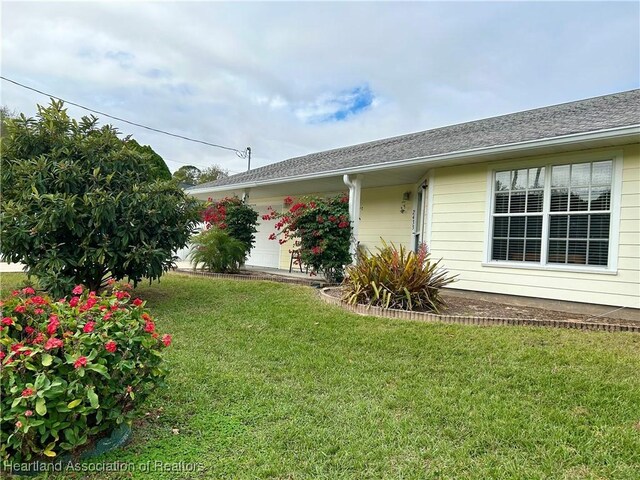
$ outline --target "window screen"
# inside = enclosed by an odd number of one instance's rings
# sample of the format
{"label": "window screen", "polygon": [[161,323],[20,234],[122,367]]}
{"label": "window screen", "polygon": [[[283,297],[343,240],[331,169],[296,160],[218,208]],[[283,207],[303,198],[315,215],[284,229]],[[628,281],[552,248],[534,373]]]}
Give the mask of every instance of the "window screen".
{"label": "window screen", "polygon": [[495,194],[493,228],[492,259],[497,260],[536,262],[540,262],[542,235],[544,183],[545,167],[497,172],[495,176]]}
{"label": "window screen", "polygon": [[552,167],[551,182],[551,195],[549,219],[548,263],[606,266],[608,262],[610,221],[612,166],[612,161],[556,166]]}
{"label": "window screen", "polygon": [[[494,193],[492,211],[492,233],[491,260],[500,261],[607,266],[609,262],[609,241],[611,218],[611,190],[613,171],[613,161],[606,161],[537,167],[496,172],[494,178]],[[546,249],[546,258],[542,258],[543,244]]]}

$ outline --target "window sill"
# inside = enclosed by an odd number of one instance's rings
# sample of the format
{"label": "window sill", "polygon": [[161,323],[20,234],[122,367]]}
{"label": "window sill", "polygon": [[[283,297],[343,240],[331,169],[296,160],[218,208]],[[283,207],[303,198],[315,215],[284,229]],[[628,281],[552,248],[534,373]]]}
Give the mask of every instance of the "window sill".
{"label": "window sill", "polygon": [[610,275],[616,275],[618,274],[617,270],[607,268],[589,267],[583,267],[565,266],[550,264],[545,265],[521,262],[501,262],[496,261],[492,262],[482,262],[483,267],[501,268],[524,269],[543,271],[570,272],[573,273],[593,274]]}

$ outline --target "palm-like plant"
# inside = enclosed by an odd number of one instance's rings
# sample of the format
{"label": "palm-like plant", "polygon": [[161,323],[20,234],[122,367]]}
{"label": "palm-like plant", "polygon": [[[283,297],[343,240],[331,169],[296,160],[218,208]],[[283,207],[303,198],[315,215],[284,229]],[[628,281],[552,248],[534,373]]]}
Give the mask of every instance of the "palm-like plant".
{"label": "palm-like plant", "polygon": [[195,271],[200,264],[205,269],[211,272],[226,273],[230,273],[237,272],[245,259],[246,247],[243,242],[232,237],[222,230],[213,227],[203,231],[192,238],[191,242],[193,246],[189,255],[190,260]]}
{"label": "palm-like plant", "polygon": [[440,289],[454,281],[456,276],[449,276],[447,271],[439,265],[439,261],[432,262],[425,244],[421,245],[417,253],[402,247],[398,248],[392,243],[388,244],[382,240],[383,246],[373,255],[364,250],[358,251],[357,262],[346,269],[346,277],[343,283],[343,300],[350,304],[365,304],[387,308],[394,308],[407,310],[439,312],[446,303],[440,293]]}

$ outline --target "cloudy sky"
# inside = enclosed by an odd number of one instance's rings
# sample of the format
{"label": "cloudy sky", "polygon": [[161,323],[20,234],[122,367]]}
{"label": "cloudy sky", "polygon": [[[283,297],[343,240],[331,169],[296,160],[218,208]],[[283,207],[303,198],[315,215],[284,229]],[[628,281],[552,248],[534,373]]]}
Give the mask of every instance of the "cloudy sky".
{"label": "cloudy sky", "polygon": [[[66,99],[149,126],[243,150],[247,146],[252,146],[254,167],[298,155],[431,128],[640,87],[639,64],[640,11],[638,2],[503,2],[329,2],[286,3],[282,2],[1,2],[2,75]],[[216,163],[235,173],[246,169],[246,161],[229,152],[172,138],[108,120],[163,156],[172,171],[184,163],[205,167]],[[1,103],[14,110],[34,115],[36,103],[47,103],[47,98],[2,81]],[[87,113],[71,106],[74,117]]]}

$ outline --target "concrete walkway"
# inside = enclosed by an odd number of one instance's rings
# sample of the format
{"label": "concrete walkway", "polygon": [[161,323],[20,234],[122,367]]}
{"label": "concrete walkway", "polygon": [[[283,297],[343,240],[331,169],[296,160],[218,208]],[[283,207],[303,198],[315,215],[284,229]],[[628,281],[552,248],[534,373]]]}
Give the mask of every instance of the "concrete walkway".
{"label": "concrete walkway", "polygon": [[325,281],[325,278],[320,274],[313,276],[307,273],[301,272],[293,268],[291,273],[287,270],[266,267],[246,266],[242,268],[246,269],[244,270],[259,272],[267,274],[272,275],[282,276],[290,278],[295,278]]}
{"label": "concrete walkway", "polygon": [[[301,278],[315,280],[325,280],[321,275],[315,276],[311,276],[306,273],[302,273],[298,270],[294,270],[290,273],[286,270],[266,267],[246,266],[243,269],[253,272],[287,277],[292,278]],[[0,273],[23,272],[23,264],[9,264],[11,263],[0,262]],[[175,263],[179,269],[192,269],[190,262],[184,261],[179,261]]]}
{"label": "concrete walkway", "polygon": [[[312,276],[307,273],[301,272],[297,269],[292,269],[291,273],[287,270],[268,267],[262,267],[246,265],[241,269],[254,273],[263,273],[267,275],[283,276],[284,277],[290,278],[325,281],[323,275]],[[178,269],[193,269],[193,266],[188,261],[178,261],[176,263]]]}
{"label": "concrete walkway", "polygon": [[515,306],[531,307],[564,312],[573,313],[595,317],[605,317],[636,321],[640,319],[640,310],[635,308],[621,307],[546,299],[520,296],[469,291],[450,288],[445,288],[444,291],[448,294],[466,298]]}

